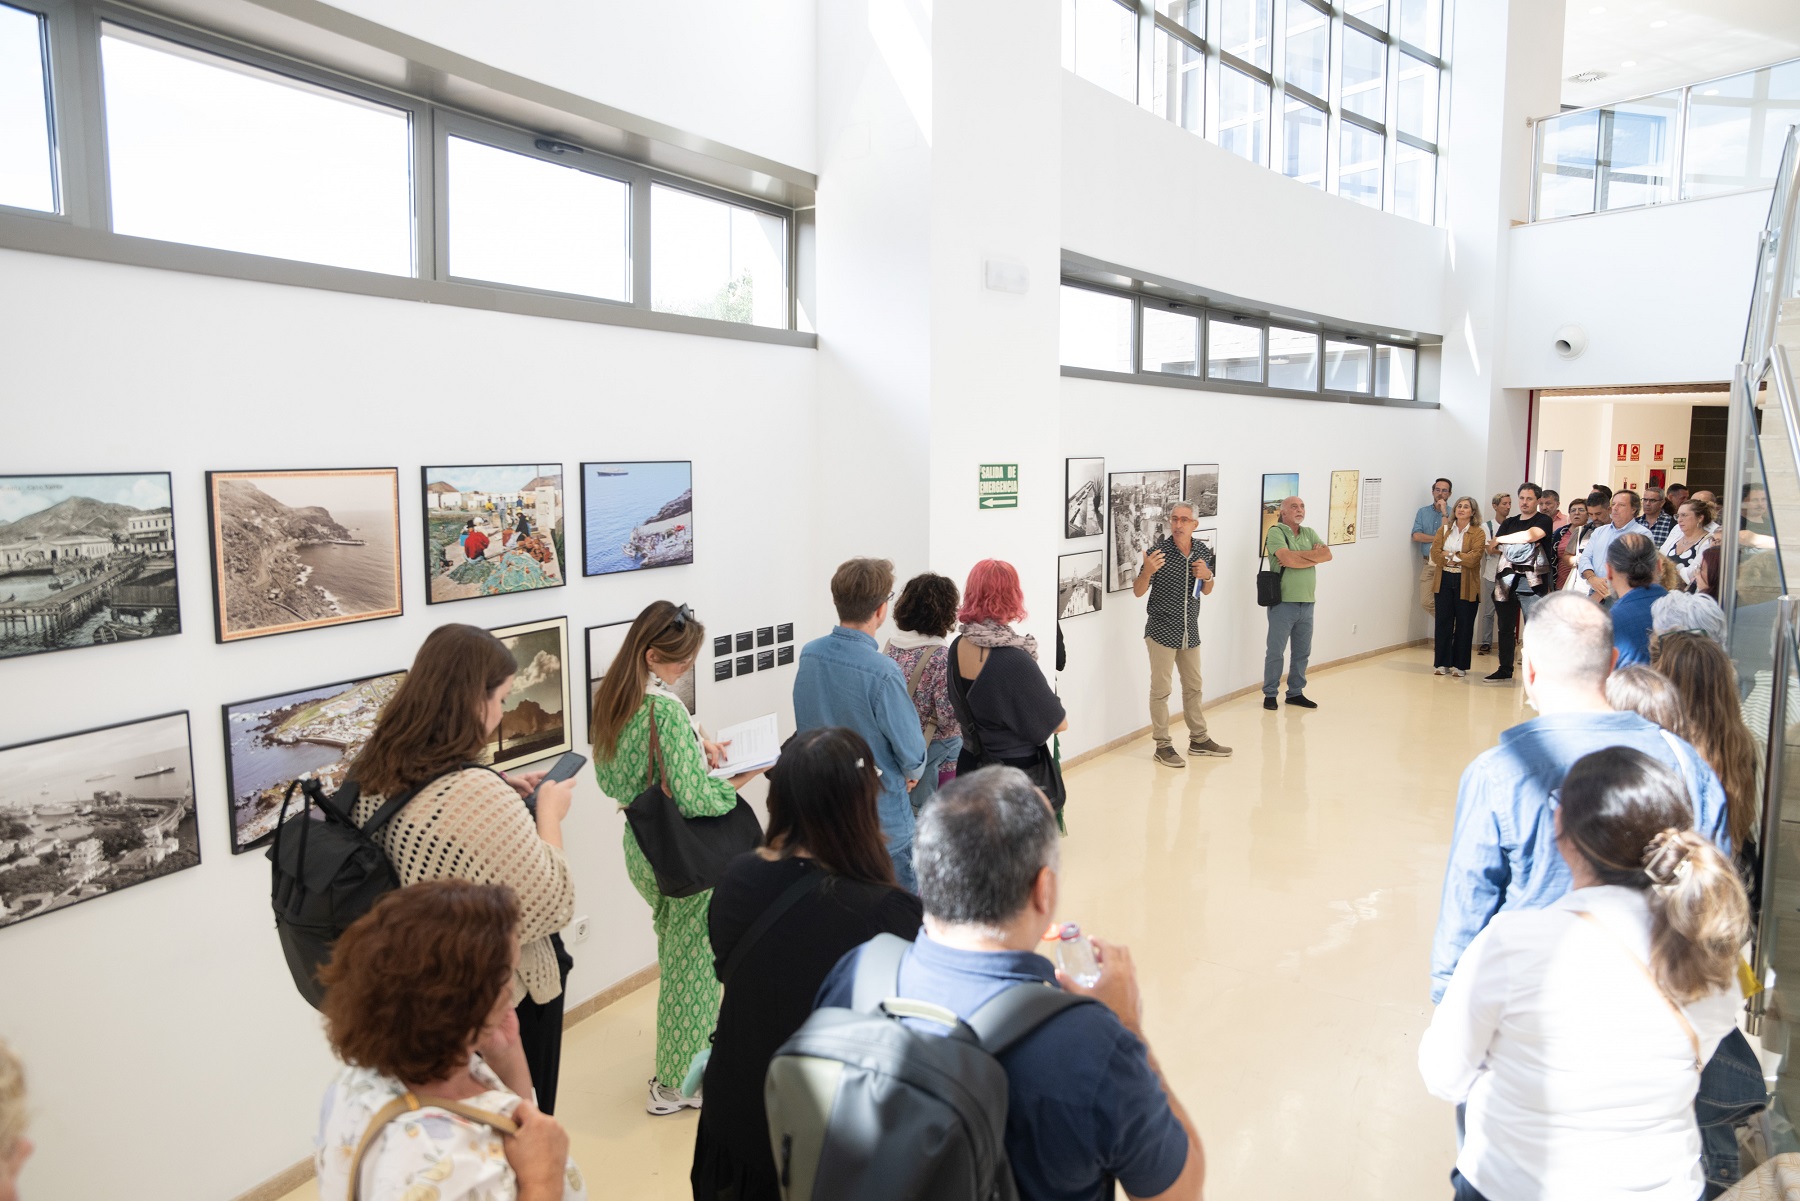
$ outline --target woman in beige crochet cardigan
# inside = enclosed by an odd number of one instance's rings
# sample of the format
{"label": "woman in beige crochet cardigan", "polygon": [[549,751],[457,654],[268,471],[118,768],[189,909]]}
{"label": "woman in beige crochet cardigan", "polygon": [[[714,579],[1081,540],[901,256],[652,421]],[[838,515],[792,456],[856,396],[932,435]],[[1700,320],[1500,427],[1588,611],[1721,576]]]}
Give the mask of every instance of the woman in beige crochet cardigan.
{"label": "woman in beige crochet cardigan", "polygon": [[509,777],[485,768],[462,768],[480,761],[499,722],[517,667],[508,647],[484,629],[453,623],[431,632],[349,772],[361,789],[354,820],[365,824],[388,795],[413,786],[421,790],[385,827],[379,837],[403,885],[449,878],[511,886],[518,898],[520,957],[512,988],[517,1029],[504,1032],[507,1054],[483,1054],[512,1090],[535,1101],[546,1114],[554,1112],[561,1044],[564,984],[572,964],[556,932],[573,918],[575,888],[562,849],[561,824],[570,807],[574,781],[541,783],[534,816],[521,802],[542,782],[542,771]]}

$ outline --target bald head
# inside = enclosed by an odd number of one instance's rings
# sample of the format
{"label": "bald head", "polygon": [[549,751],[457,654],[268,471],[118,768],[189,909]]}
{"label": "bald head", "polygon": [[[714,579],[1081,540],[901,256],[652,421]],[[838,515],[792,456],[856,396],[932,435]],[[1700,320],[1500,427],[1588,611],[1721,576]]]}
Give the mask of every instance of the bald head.
{"label": "bald head", "polygon": [[1279,519],[1290,524],[1296,524],[1303,519],[1305,510],[1304,500],[1297,496],[1289,496],[1282,501],[1279,510]]}
{"label": "bald head", "polygon": [[1615,657],[1611,617],[1587,598],[1568,592],[1556,592],[1534,605],[1526,625],[1523,643],[1528,676],[1534,674],[1547,684],[1581,690],[1602,689]]}

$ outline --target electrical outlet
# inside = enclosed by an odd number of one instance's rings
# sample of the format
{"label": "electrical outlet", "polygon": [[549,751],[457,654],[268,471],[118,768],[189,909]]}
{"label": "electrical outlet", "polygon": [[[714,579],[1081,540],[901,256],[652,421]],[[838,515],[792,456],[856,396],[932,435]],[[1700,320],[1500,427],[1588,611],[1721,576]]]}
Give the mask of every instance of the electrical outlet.
{"label": "electrical outlet", "polygon": [[571,944],[580,944],[586,940],[589,934],[589,918],[585,916],[579,916],[574,919],[570,926],[570,936],[569,940]]}
{"label": "electrical outlet", "polygon": [[1351,629],[1351,632],[1354,636],[1358,631],[1358,624],[1353,622]]}

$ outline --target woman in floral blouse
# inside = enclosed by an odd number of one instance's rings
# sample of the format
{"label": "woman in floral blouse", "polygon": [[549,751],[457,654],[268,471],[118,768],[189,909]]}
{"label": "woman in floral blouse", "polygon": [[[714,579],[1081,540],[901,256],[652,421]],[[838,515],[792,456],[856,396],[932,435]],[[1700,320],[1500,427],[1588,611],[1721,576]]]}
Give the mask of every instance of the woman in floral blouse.
{"label": "woman in floral blouse", "polygon": [[[638,615],[594,696],[590,729],[596,778],[603,793],[626,806],[651,785],[650,731],[654,719],[668,789],[683,817],[722,816],[735,808],[737,789],[761,772],[746,772],[726,780],[709,776],[709,768],[723,759],[722,746],[704,742],[681,701],[668,689],[691,669],[704,640],[704,628],[685,606],[657,600]],[[625,862],[630,881],[652,909],[660,969],[655,1076],[650,1079],[646,1112],[661,1116],[700,1106],[700,1096],[685,1096],[679,1091],[696,1055],[706,1047],[717,1017],[722,987],[714,975],[707,920],[712,890],[677,899],[660,894],[653,871],[628,824],[623,836]]]}
{"label": "woman in floral blouse", "polygon": [[908,797],[916,817],[936,791],[941,771],[954,768],[962,746],[961,731],[949,696],[947,635],[955,625],[960,598],[956,584],[948,578],[934,573],[923,573],[906,582],[893,612],[897,631],[884,648],[884,653],[895,660],[904,674],[928,744],[924,773]]}

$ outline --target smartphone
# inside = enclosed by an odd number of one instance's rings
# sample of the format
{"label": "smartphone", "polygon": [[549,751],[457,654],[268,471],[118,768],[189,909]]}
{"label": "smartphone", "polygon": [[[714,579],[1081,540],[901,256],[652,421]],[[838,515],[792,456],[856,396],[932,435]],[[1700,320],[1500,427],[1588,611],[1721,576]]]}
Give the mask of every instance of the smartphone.
{"label": "smartphone", "polygon": [[[546,782],[566,780],[573,777],[586,763],[586,758],[581,754],[572,751],[562,754],[546,773],[539,786]],[[535,814],[536,806],[536,789],[532,794],[524,800],[528,810]]]}

